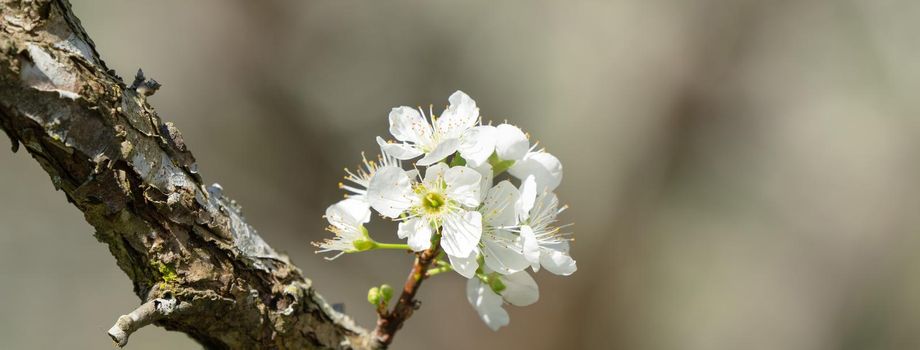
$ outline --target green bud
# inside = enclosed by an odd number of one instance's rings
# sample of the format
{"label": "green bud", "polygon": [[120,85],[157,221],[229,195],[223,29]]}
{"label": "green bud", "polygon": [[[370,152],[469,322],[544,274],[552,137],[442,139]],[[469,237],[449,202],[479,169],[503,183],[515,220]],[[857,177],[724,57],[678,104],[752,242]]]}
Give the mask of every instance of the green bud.
{"label": "green bud", "polygon": [[380,297],[381,302],[386,303],[390,301],[393,296],[394,291],[392,287],[391,286],[387,284],[382,284],[379,289],[380,293]]}
{"label": "green bud", "polygon": [[367,299],[369,303],[375,306],[379,305],[380,301],[380,291],[378,287],[373,287],[369,289]]}

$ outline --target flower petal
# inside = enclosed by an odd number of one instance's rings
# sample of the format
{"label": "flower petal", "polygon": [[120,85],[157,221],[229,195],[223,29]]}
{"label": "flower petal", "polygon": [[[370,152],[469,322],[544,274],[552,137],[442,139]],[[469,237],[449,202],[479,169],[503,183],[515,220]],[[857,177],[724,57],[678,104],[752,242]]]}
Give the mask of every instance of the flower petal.
{"label": "flower petal", "polygon": [[380,137],[377,137],[377,142],[381,149],[384,153],[401,160],[406,160],[414,158],[424,153],[414,145],[397,143],[388,143]]}
{"label": "flower petal", "polygon": [[516,213],[515,206],[519,199],[520,195],[519,190],[506,180],[499,183],[490,189],[487,194],[480,211],[483,215],[484,224],[494,227],[499,227],[515,225]]}
{"label": "flower petal", "polygon": [[460,143],[458,149],[461,155],[467,161],[467,166],[476,167],[486,162],[495,150],[497,133],[495,127],[488,125],[472,127],[463,133],[460,139]]}
{"label": "flower petal", "polygon": [[404,238],[408,237],[408,244],[411,249],[416,252],[425,250],[431,248],[431,239],[433,232],[431,226],[428,221],[422,218],[414,218],[409,220],[399,223],[398,228],[398,234],[399,238]]}
{"label": "flower petal", "polygon": [[464,166],[458,166],[448,169],[444,174],[444,180],[446,184],[446,196],[450,199],[458,202],[462,205],[469,207],[477,207],[480,203],[480,183],[482,177],[479,172],[471,168]]}
{"label": "flower petal", "polygon": [[524,257],[520,241],[516,237],[505,231],[501,230],[495,232],[483,235],[482,243],[483,241],[482,253],[486,267],[496,272],[503,274],[507,274],[522,271],[532,264]]}
{"label": "flower petal", "polygon": [[540,258],[540,264],[547,270],[554,274],[558,275],[567,276],[572,274],[577,270],[576,261],[567,254],[561,251],[548,249],[544,249]]}
{"label": "flower petal", "polygon": [[408,169],[410,170],[406,170],[406,173],[408,177],[409,177],[411,182],[418,182],[420,175],[418,169]]}
{"label": "flower petal", "polygon": [[443,186],[444,175],[449,168],[449,166],[443,163],[438,163],[428,167],[425,171],[425,175],[423,181],[423,185],[429,189],[437,189]]}
{"label": "flower petal", "polygon": [[496,331],[500,328],[509,324],[510,318],[507,312],[502,307],[502,298],[493,292],[490,287],[484,284],[478,278],[470,278],[467,283],[467,299],[490,329]]}
{"label": "flower petal", "polygon": [[478,253],[474,250],[469,256],[464,258],[448,255],[452,268],[461,275],[467,278],[471,278],[475,276],[476,272],[479,267],[478,260]]}
{"label": "flower petal", "polygon": [[527,153],[530,147],[529,141],[521,129],[513,125],[507,124],[501,124],[496,127],[497,138],[496,148],[496,152],[499,158],[503,160],[512,160],[517,161],[522,159]]}
{"label": "flower petal", "polygon": [[516,306],[526,306],[535,303],[539,298],[539,290],[536,282],[526,271],[522,271],[513,274],[502,276],[501,280],[506,288],[500,292],[503,299],[509,303]]}
{"label": "flower petal", "polygon": [[520,196],[515,208],[517,215],[521,221],[527,220],[530,216],[530,212],[534,206],[536,199],[536,182],[534,176],[527,176],[522,182],[520,189]]}
{"label": "flower petal", "polygon": [[473,167],[473,169],[480,173],[481,177],[480,184],[480,199],[481,201],[485,200],[489,190],[493,184],[493,178],[494,178],[491,165],[487,162],[486,162],[477,167]]}
{"label": "flower petal", "polygon": [[455,152],[460,142],[458,138],[449,138],[441,141],[435,148],[435,149],[426,154],[423,158],[417,161],[417,164],[423,166],[427,166],[442,160]]}
{"label": "flower petal", "polygon": [[382,215],[392,218],[399,217],[405,210],[411,206],[412,202],[411,198],[412,192],[410,181],[405,171],[400,168],[393,166],[380,167],[369,182],[367,195],[370,205]]}
{"label": "flower petal", "polygon": [[325,215],[330,224],[341,229],[355,228],[370,221],[370,209],[367,203],[361,200],[351,198],[347,198],[332,205],[327,208]]}
{"label": "flower petal", "polygon": [[552,191],[559,185],[562,179],[563,173],[561,162],[554,156],[545,152],[529,152],[522,160],[518,161],[508,170],[510,174],[520,179],[524,179],[532,174],[535,178],[537,186],[537,190],[541,192],[545,190]]}
{"label": "flower petal", "polygon": [[535,272],[539,270],[540,257],[541,253],[539,243],[531,227],[527,225],[522,225],[520,228],[520,235],[522,240],[523,252],[524,256],[530,263]]}
{"label": "flower petal", "polygon": [[447,254],[456,257],[468,257],[476,248],[480,240],[482,233],[482,224],[481,213],[474,211],[466,211],[462,210],[458,212],[445,215],[443,220],[441,245]]}
{"label": "flower petal", "polygon": [[459,138],[464,132],[475,124],[479,117],[479,109],[473,99],[461,91],[457,91],[449,97],[450,105],[435,122],[438,131],[444,138]]}
{"label": "flower petal", "polygon": [[409,107],[403,106],[401,107],[393,108],[389,114],[390,132],[397,140],[410,142],[418,144],[425,144],[431,141],[432,135],[432,128],[419,111]]}

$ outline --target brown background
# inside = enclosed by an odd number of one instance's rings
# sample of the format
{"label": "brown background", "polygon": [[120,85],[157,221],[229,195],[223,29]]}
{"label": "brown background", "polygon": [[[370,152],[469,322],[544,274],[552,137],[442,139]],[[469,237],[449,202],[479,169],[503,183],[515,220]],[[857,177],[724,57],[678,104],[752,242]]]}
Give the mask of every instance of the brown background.
{"label": "brown background", "polygon": [[[387,111],[396,105],[444,105],[449,94],[459,88],[476,98],[486,118],[518,123],[564,162],[566,176],[558,193],[572,207],[562,217],[575,223],[578,272],[569,279],[540,273],[541,300],[531,307],[511,309],[511,326],[496,333],[485,328],[464,298],[464,280],[450,274],[427,283],[421,293],[424,306],[397,337],[396,348],[491,349],[920,349],[920,195],[918,123],[920,80],[920,1],[494,1],[142,2],[74,0],[74,7],[107,63],[128,79],[139,66],[165,86],[151,99],[162,117],[179,125],[207,180],[222,184],[268,241],[291,256],[328,300],[342,302],[362,326],[372,326],[373,312],[364,299],[368,286],[403,281],[410,257],[396,252],[374,252],[325,262],[308,243],[326,237],[321,213],[342,194],[335,188],[343,167],[357,165],[360,151],[375,152],[374,135],[387,135]],[[128,281],[79,215],[27,154],[0,151],[0,349],[110,349],[105,331],[116,318],[139,304]],[[198,348],[186,336],[150,326],[132,337],[130,349]],[[392,226],[372,227],[382,241]]]}

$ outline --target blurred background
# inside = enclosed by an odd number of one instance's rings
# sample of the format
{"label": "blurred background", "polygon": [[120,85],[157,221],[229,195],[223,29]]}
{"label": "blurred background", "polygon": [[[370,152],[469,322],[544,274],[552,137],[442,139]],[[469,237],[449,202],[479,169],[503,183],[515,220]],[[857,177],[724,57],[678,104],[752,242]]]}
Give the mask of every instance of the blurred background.
{"label": "blurred background", "polygon": [[[477,100],[485,119],[517,123],[563,162],[566,174],[558,195],[571,206],[562,220],[575,222],[577,271],[571,278],[538,273],[542,299],[534,306],[510,309],[511,326],[492,333],[466,302],[463,278],[450,275],[427,282],[419,295],[424,304],[395,339],[397,349],[920,349],[920,126],[918,122],[920,79],[920,1],[654,1],[316,1],[133,1],[73,0],[74,8],[108,65],[129,81],[138,67],[165,86],[150,99],[163,119],[178,124],[207,181],[221,184],[267,241],[290,256],[330,302],[341,302],[361,326],[372,327],[375,315],[364,298],[370,285],[403,283],[411,257],[397,252],[375,252],[326,261],[308,243],[326,237],[323,209],[342,196],[336,187],[344,168],[358,165],[361,151],[376,153],[374,136],[387,134],[387,112],[396,105],[445,105],[449,94],[460,88]],[[0,164],[0,349],[104,349],[113,346],[104,331],[139,303],[128,279],[82,218],[27,154],[3,150]],[[149,326],[131,338],[130,349],[199,349],[184,335]],[[392,226],[371,228],[383,241]]]}

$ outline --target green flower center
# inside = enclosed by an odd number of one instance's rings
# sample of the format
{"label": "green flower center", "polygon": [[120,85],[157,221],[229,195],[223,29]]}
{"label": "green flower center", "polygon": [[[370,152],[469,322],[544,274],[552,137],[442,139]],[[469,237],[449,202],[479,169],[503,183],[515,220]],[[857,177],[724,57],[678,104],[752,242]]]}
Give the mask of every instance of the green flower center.
{"label": "green flower center", "polygon": [[429,192],[422,197],[422,203],[424,207],[430,211],[438,211],[445,204],[445,200],[444,196],[439,193]]}

